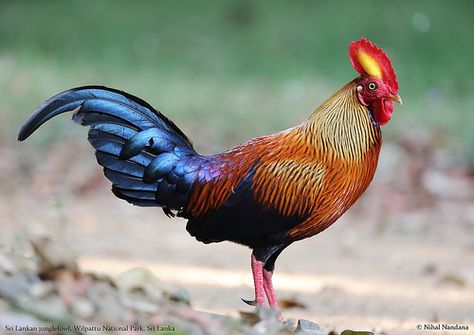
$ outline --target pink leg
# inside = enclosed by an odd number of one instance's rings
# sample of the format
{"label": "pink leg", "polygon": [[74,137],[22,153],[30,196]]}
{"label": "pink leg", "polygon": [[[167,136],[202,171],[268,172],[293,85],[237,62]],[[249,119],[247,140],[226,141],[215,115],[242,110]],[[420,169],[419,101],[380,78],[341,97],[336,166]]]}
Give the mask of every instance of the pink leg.
{"label": "pink leg", "polygon": [[270,307],[278,308],[278,304],[274,290],[272,282],[272,275],[273,273],[264,269],[263,272],[263,284],[264,288]]}
{"label": "pink leg", "polygon": [[[272,277],[273,273],[274,272],[263,269],[263,284],[264,288],[270,307],[274,308],[280,311],[277,299],[274,290],[272,282]],[[278,316],[279,320],[283,322],[284,320],[283,315],[282,317],[281,311]]]}
{"label": "pink leg", "polygon": [[253,275],[255,291],[255,302],[257,306],[263,306],[265,303],[264,286],[263,267],[263,263],[257,260],[253,254],[252,253],[251,260],[251,266]]}

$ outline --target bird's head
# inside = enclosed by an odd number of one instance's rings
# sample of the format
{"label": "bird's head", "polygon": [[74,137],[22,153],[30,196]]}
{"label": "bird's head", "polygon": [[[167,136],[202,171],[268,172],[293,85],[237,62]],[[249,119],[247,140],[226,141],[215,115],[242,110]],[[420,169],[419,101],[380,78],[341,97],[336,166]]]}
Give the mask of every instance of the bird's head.
{"label": "bird's head", "polygon": [[390,119],[393,112],[393,100],[402,104],[402,100],[398,94],[398,82],[390,60],[383,50],[379,49],[376,45],[364,38],[360,40],[353,42],[349,45],[349,57],[354,69],[361,75],[354,82],[359,102],[368,108],[373,118],[378,125],[386,125]]}

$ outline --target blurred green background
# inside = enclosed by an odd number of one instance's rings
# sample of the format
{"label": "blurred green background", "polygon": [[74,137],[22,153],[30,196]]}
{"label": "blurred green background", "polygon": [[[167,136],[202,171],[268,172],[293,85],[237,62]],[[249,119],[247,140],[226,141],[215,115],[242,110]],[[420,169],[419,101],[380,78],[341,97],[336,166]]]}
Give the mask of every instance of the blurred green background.
{"label": "blurred green background", "polygon": [[[455,153],[461,163],[474,163],[474,64],[474,1],[245,1],[229,0],[181,1],[100,1],[0,1],[0,140],[9,143],[15,136],[22,122],[43,100],[64,89],[87,84],[99,84],[115,87],[142,97],[170,117],[193,139],[198,149],[205,153],[214,152],[239,143],[252,136],[276,131],[297,124],[334,91],[357,76],[347,59],[347,46],[349,42],[365,36],[387,51],[399,78],[400,89],[405,105],[397,108],[391,123],[384,129],[385,137],[393,140],[410,133],[436,133],[440,144]],[[36,134],[39,145],[84,131],[64,122],[56,120]]]}

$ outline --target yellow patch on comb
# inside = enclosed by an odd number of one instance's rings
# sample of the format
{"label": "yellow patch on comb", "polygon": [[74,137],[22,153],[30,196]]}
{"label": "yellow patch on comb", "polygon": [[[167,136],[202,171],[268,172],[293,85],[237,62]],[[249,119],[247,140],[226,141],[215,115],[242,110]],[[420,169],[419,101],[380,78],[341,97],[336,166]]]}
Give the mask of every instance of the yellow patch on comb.
{"label": "yellow patch on comb", "polygon": [[364,51],[360,51],[357,53],[357,57],[361,66],[363,67],[367,74],[382,79],[382,71],[380,66],[376,60]]}

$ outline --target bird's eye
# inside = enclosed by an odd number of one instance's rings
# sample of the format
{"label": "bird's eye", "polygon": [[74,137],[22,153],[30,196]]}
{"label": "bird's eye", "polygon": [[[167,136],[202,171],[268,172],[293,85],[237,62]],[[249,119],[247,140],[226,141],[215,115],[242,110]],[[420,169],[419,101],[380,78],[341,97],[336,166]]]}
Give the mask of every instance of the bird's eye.
{"label": "bird's eye", "polygon": [[375,91],[377,89],[377,85],[375,83],[371,82],[368,84],[368,89],[372,91]]}

